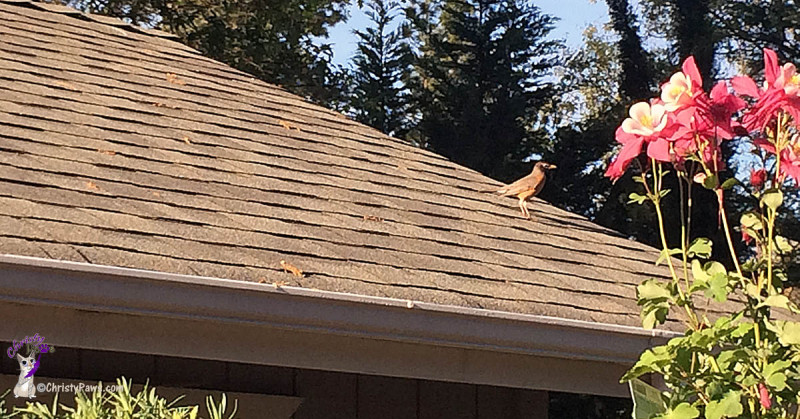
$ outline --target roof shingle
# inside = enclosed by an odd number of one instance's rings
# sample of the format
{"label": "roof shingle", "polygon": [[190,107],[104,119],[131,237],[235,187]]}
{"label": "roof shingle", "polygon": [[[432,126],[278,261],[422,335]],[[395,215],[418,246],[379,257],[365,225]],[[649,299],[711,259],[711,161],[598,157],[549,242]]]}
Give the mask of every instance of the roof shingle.
{"label": "roof shingle", "polygon": [[[0,247],[0,252],[249,281],[285,282],[303,287],[626,325],[639,325],[634,286],[647,276],[664,276],[652,263],[659,252],[537,200],[532,206],[535,222],[522,221],[510,201],[479,192],[498,183],[428,151],[417,149],[210,59],[160,33],[42,3],[0,0]],[[278,261],[285,258],[308,274],[301,279],[282,272]]]}

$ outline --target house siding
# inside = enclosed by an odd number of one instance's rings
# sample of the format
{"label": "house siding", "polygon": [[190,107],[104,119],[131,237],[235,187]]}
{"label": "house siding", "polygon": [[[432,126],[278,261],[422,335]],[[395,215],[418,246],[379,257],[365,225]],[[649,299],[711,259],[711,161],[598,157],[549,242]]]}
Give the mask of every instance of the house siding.
{"label": "house siding", "polygon": [[[475,419],[547,419],[548,401],[547,392],[480,385],[366,375],[195,359],[58,347],[54,353],[43,355],[41,368],[36,375],[37,380],[70,379],[112,381],[121,376],[132,378],[137,385],[149,380],[150,386],[159,386],[299,397],[304,400],[291,419],[433,419],[452,418]],[[0,367],[2,374],[15,376],[18,372],[16,362],[5,358]],[[11,398],[9,405],[20,405],[21,401]],[[9,347],[11,342],[1,342],[3,348]]]}

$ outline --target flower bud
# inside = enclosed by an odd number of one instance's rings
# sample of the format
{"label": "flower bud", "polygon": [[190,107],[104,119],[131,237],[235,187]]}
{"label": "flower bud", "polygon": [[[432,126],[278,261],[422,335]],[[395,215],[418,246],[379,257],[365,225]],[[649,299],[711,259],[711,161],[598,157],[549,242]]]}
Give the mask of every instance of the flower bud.
{"label": "flower bud", "polygon": [[764,169],[755,170],[751,169],[750,178],[750,182],[753,187],[758,189],[762,188],[766,180],[767,176],[766,170]]}

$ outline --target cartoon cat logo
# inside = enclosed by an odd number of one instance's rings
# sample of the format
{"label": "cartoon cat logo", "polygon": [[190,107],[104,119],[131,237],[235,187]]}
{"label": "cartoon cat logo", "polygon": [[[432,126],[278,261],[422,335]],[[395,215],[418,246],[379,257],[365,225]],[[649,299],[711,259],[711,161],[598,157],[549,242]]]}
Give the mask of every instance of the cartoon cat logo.
{"label": "cartoon cat logo", "polygon": [[38,361],[34,359],[33,354],[26,358],[17,353],[16,356],[21,370],[18,381],[14,388],[14,394],[15,398],[22,397],[31,398],[35,398],[34,374],[38,366]]}

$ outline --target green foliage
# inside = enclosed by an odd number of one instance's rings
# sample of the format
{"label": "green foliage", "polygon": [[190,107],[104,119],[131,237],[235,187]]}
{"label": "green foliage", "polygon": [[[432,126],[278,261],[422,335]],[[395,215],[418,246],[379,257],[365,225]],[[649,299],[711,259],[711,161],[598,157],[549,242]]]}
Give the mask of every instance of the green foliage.
{"label": "green foliage", "polygon": [[[635,365],[622,377],[622,381],[630,381],[647,374],[661,375],[669,390],[659,395],[664,404],[663,412],[652,399],[648,408],[636,411],[635,418],[790,418],[800,405],[800,322],[796,321],[800,308],[784,294],[787,276],[781,263],[781,255],[794,249],[789,240],[775,234],[777,211],[784,207],[784,195],[778,182],[772,182],[775,186],[757,194],[755,208],[742,214],[740,221],[742,231],[751,237],[756,249],[749,261],[741,266],[736,262],[733,270],[713,259],[711,239],[699,238],[689,243],[684,230],[681,248],[672,249],[667,246],[662,213],[664,170],[654,161],[652,171],[636,178],[647,194],[635,196],[634,203],[651,202],[656,211],[662,240],[662,253],[657,263],[666,262],[670,269],[671,279],[648,279],[637,287],[637,303],[642,306],[642,327],[652,328],[666,322],[673,308],[682,313],[686,332],[663,345],[646,350]],[[720,194],[729,187],[708,176],[703,179],[706,187]],[[695,177],[683,172],[687,167],[677,169],[680,181],[693,182]],[[634,398],[653,393],[633,390]],[[730,231],[726,233],[729,249],[733,253]],[[648,389],[643,383],[633,382],[631,387]],[[673,256],[681,257],[683,264],[683,272]],[[779,124],[777,131],[794,129]],[[713,305],[719,303],[730,303],[717,309]]]}
{"label": "green foliage", "polygon": [[410,86],[419,122],[409,136],[416,142],[426,146],[454,161],[501,180],[510,180],[531,169],[521,162],[533,153],[543,151],[548,145],[543,131],[544,117],[538,112],[550,103],[554,94],[553,83],[547,79],[555,63],[555,56],[559,43],[547,38],[553,27],[554,18],[542,14],[530,3],[519,0],[502,1],[446,0],[441,3],[441,13],[434,28],[424,24],[414,27],[418,51]]}
{"label": "green foliage", "polygon": [[399,9],[399,3],[392,0],[373,0],[368,2],[366,13],[373,25],[362,31],[354,31],[359,38],[358,53],[353,59],[354,68],[353,73],[354,87],[352,105],[355,119],[391,135],[401,136],[408,126],[406,111],[408,99],[407,90],[403,82],[408,73],[413,57],[408,41],[409,29],[407,24],[401,24],[397,29],[390,31],[390,27]]}
{"label": "green foliage", "polygon": [[[199,406],[177,406],[180,398],[170,402],[156,394],[156,388],[149,388],[146,384],[140,392],[133,392],[131,388],[132,382],[127,380],[123,377],[117,380],[117,392],[95,391],[88,393],[79,392],[75,394],[73,407],[67,406],[58,402],[58,395],[55,396],[52,404],[48,406],[40,402],[29,402],[23,407],[15,407],[11,412],[6,409],[4,400],[8,392],[4,394],[0,400],[0,419],[12,418],[33,419],[90,419],[113,418],[148,419],[192,419],[199,418]],[[206,400],[206,406],[208,414],[207,419],[232,419],[237,411],[236,404],[228,414],[227,400],[224,393],[218,405],[210,395]],[[99,383],[98,388],[104,389],[103,384]]]}

